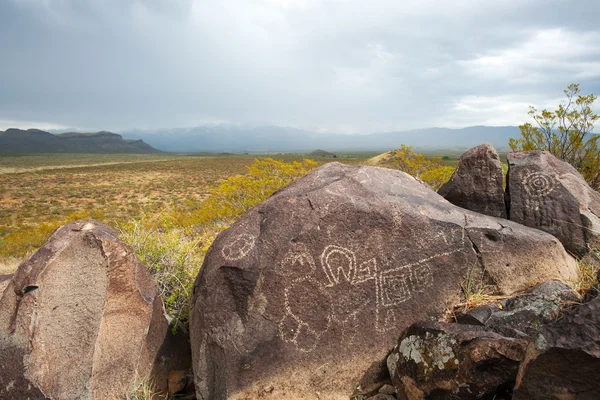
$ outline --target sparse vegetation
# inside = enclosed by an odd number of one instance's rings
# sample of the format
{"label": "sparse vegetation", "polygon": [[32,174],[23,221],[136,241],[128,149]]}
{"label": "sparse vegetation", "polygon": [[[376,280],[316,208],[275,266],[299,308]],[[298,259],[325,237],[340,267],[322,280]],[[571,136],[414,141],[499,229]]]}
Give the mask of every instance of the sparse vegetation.
{"label": "sparse vegetation", "polygon": [[532,116],[537,126],[527,123],[520,126],[521,138],[515,139],[510,139],[509,145],[513,151],[546,150],[558,158],[570,164],[580,172],[592,188],[600,191],[600,150],[599,145],[600,135],[592,133],[595,123],[600,117],[592,108],[597,97],[592,94],[584,96],[580,94],[579,84],[571,84],[564,92],[567,99],[560,104],[557,110],[549,111],[545,109],[540,112],[534,107],[530,106],[529,116]]}
{"label": "sparse vegetation", "polygon": [[[577,280],[573,284],[574,288],[580,295],[584,296],[589,290],[593,288],[598,287],[598,270],[599,266],[595,263],[591,261],[585,260],[579,260],[578,264],[579,266]],[[600,250],[594,251],[599,261],[600,259]]]}
{"label": "sparse vegetation", "polygon": [[392,152],[392,160],[396,168],[401,170],[422,180],[431,186],[435,190],[439,189],[442,185],[448,181],[456,168],[447,164],[449,160],[444,160],[443,157],[431,157],[427,158],[423,155],[414,152],[412,146],[408,146],[403,144],[401,148]]}
{"label": "sparse vegetation", "polygon": [[188,301],[194,280],[202,263],[205,253],[218,233],[230,225],[246,211],[269,196],[278,189],[317,166],[316,162],[302,160],[300,155],[257,160],[248,156],[182,156],[172,155],[150,156],[134,155],[130,159],[121,155],[73,155],[73,165],[69,165],[69,157],[64,155],[45,156],[0,157],[0,215],[0,273],[11,273],[24,257],[41,246],[55,229],[62,225],[76,220],[93,219],[103,222],[119,230],[122,238],[132,246],[140,258],[156,277],[162,292],[165,308],[175,319],[185,323],[188,315]]}

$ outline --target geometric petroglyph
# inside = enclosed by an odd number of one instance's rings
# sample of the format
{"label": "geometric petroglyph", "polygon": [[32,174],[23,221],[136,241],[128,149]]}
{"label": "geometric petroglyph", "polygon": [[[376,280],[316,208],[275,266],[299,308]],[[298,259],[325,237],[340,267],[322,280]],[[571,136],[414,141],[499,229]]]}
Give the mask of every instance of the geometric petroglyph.
{"label": "geometric petroglyph", "polygon": [[523,177],[522,182],[524,189],[528,195],[534,198],[540,198],[548,195],[555,189],[556,185],[556,180],[551,176],[547,174],[540,172],[532,172],[527,174]]}
{"label": "geometric petroglyph", "polygon": [[232,261],[239,260],[245,257],[255,246],[256,238],[251,235],[247,234],[240,234],[231,241],[224,246],[223,247],[221,252],[223,257],[227,260]]}
{"label": "geometric petroglyph", "polygon": [[428,288],[433,285],[433,274],[429,265],[432,260],[459,252],[461,248],[450,252],[441,253],[410,264],[400,266],[377,273],[377,280],[376,289],[377,299],[375,319],[375,329],[379,332],[384,332],[391,329],[395,329],[395,325],[389,322],[397,320],[396,313],[397,306],[413,298],[415,294],[426,292]]}

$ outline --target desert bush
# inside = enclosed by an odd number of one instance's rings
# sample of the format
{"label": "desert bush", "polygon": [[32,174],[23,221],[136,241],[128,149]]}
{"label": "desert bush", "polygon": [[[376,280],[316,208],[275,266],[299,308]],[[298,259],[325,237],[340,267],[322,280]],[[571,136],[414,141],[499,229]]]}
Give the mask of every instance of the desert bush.
{"label": "desert bush", "polygon": [[545,150],[576,168],[583,176],[591,187],[600,191],[600,149],[599,145],[600,135],[593,133],[594,125],[600,117],[592,108],[597,97],[592,94],[584,96],[580,94],[579,84],[572,84],[564,91],[566,98],[555,111],[542,110],[539,114],[535,107],[531,106],[528,114],[533,118],[537,126],[527,123],[520,125],[521,137],[516,139],[511,138],[509,144],[513,151]]}
{"label": "desert bush", "polygon": [[456,168],[444,165],[442,158],[426,158],[424,155],[413,152],[413,147],[402,144],[400,149],[393,151],[392,160],[395,166],[399,169],[422,180],[431,186],[435,190],[439,189],[442,185],[448,181]]}
{"label": "desert bush", "polygon": [[212,189],[209,197],[203,201],[190,201],[182,204],[183,209],[174,205],[158,214],[146,214],[142,218],[120,225],[122,239],[132,246],[138,256],[154,275],[161,291],[165,309],[170,316],[184,324],[188,324],[189,304],[195,278],[199,271],[207,251],[219,232],[225,229],[251,208],[266,199],[276,191],[316,167],[317,163],[307,160],[301,163],[295,161],[289,163],[267,158],[254,161],[247,169],[247,174],[229,177]]}

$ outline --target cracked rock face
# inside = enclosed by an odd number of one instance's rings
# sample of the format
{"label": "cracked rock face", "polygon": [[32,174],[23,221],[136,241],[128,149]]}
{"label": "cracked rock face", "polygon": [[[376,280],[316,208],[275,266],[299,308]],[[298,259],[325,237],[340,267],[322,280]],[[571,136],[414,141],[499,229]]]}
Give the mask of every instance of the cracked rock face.
{"label": "cracked rock face", "polygon": [[498,154],[491,144],[483,144],[465,152],[460,158],[457,168],[448,182],[439,189],[438,193],[451,203],[460,207],[494,217],[503,218],[507,217],[506,207],[504,197],[502,164]]}
{"label": "cracked rock face", "polygon": [[511,387],[516,377],[520,362],[523,357],[527,344],[526,340],[506,338],[477,326],[439,323],[418,323],[409,327],[400,337],[397,345],[388,358],[388,367],[392,381],[396,389],[397,398],[401,400],[423,399],[435,395],[435,398],[449,398],[472,399],[490,398]]}
{"label": "cracked rock face", "polygon": [[9,282],[0,298],[0,399],[108,399],[122,395],[131,388],[136,378],[147,377],[154,365],[155,358],[168,329],[157,288],[148,271],[137,258],[131,248],[118,239],[115,232],[107,226],[93,222],[72,223],[59,228],[33,256],[22,264]]}
{"label": "cracked rock face", "polygon": [[598,378],[600,373],[600,297],[596,298],[578,307],[556,322],[542,326],[538,334],[529,345],[524,359],[520,368],[515,388],[513,400],[572,399],[590,400],[600,398],[600,382]]}
{"label": "cracked rock face", "polygon": [[562,308],[567,304],[574,304],[582,302],[581,296],[565,283],[558,281],[548,281],[529,290],[523,294],[486,305],[479,306],[462,313],[457,313],[455,316],[458,323],[463,324],[484,326],[490,330],[507,337],[529,339],[537,334],[541,325],[552,322],[559,318]]}
{"label": "cracked rock face", "polygon": [[589,187],[583,178],[571,165],[558,159],[547,151],[532,151],[508,153],[509,171],[507,178],[507,198],[509,202],[509,219],[522,224],[545,231],[557,237],[568,251],[579,256],[587,254],[590,248],[600,248],[600,194]]}
{"label": "cracked rock face", "polygon": [[573,279],[577,266],[554,236],[508,221],[460,209],[404,172],[374,167],[348,166],[331,162],[285,188],[247,213],[241,220],[219,235],[209,251],[194,287],[190,329],[196,388],[198,399],[255,398],[310,398],[331,399],[350,395],[369,366],[385,359],[387,350],[394,346],[398,333],[416,321],[438,316],[458,300],[465,279],[494,286],[499,293],[509,294],[550,279]]}

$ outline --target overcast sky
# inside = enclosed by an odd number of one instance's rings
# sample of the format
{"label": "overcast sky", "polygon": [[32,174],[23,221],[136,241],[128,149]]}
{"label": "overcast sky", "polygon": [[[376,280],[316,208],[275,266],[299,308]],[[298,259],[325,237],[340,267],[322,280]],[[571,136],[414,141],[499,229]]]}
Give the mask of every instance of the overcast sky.
{"label": "overcast sky", "polygon": [[433,127],[461,127],[473,125],[514,125],[527,121],[528,105],[555,107],[563,96],[562,90],[571,82],[581,83],[582,92],[600,94],[600,0],[439,0],[0,0],[0,128],[19,127],[99,129],[164,128],[185,127],[214,122],[273,124],[333,132],[366,132]]}

